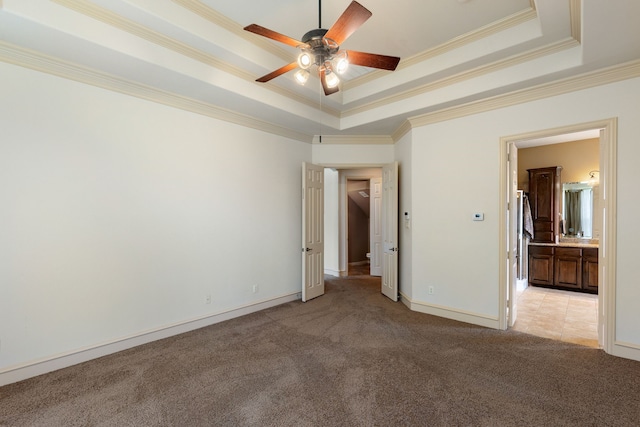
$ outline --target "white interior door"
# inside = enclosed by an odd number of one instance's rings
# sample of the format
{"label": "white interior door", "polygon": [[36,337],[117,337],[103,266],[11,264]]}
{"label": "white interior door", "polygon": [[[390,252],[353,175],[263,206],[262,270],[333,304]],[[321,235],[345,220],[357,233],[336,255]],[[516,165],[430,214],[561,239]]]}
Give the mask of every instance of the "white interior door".
{"label": "white interior door", "polygon": [[382,228],[383,250],[382,275],[382,293],[393,301],[398,301],[398,164],[395,162],[382,168],[382,186],[383,190],[382,199]]}
{"label": "white interior door", "polygon": [[382,178],[372,178],[370,181],[370,276],[382,276],[382,261],[383,255],[382,240]]}
{"label": "white interior door", "polygon": [[324,294],[324,168],[310,163],[302,163],[302,170],[302,274],[302,301],[305,302]]}
{"label": "white interior door", "polygon": [[508,209],[507,213],[508,229],[507,237],[508,241],[508,271],[507,304],[508,310],[507,317],[509,328],[514,326],[517,316],[517,278],[518,260],[517,256],[518,252],[518,240],[517,231],[518,227],[517,202],[518,179],[517,156],[517,147],[512,143],[507,146],[509,151],[507,164],[509,180],[508,203]]}

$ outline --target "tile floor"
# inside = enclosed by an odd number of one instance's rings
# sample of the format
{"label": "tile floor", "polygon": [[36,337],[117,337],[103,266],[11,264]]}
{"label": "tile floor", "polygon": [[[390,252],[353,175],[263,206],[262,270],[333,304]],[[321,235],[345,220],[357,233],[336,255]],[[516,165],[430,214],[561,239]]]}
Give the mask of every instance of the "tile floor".
{"label": "tile floor", "polygon": [[[517,321],[512,329],[534,335],[573,343],[595,348],[599,348],[597,336],[597,319],[598,295],[529,286],[522,291],[518,293],[518,308]],[[348,266],[348,276],[369,275],[369,265],[356,263]]]}
{"label": "tile floor", "polygon": [[598,295],[529,286],[519,294],[517,306],[517,319],[513,329],[534,335],[578,344],[590,347],[598,348],[597,323]]}

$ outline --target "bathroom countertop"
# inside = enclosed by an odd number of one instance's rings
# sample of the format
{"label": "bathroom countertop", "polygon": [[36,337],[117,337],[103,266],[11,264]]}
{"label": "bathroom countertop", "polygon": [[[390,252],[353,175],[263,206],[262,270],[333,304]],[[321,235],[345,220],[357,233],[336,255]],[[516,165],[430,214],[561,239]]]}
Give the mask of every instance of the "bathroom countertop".
{"label": "bathroom countertop", "polygon": [[600,244],[596,243],[586,243],[570,242],[548,243],[543,243],[529,242],[529,246],[540,246],[563,247],[569,247],[592,248],[598,248]]}

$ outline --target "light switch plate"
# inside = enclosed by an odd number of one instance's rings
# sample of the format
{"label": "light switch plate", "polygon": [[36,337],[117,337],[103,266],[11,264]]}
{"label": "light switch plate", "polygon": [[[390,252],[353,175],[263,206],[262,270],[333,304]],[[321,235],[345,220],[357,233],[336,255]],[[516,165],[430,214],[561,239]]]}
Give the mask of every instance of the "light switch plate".
{"label": "light switch plate", "polygon": [[483,221],[484,219],[484,213],[474,213],[473,216],[473,220],[476,221]]}

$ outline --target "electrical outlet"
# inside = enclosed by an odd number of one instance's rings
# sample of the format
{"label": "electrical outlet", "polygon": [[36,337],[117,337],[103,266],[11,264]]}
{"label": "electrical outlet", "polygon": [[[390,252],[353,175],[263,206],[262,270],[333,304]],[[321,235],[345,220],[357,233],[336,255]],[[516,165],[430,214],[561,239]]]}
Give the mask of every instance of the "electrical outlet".
{"label": "electrical outlet", "polygon": [[212,299],[211,294],[207,294],[205,298],[205,304],[211,304]]}
{"label": "electrical outlet", "polygon": [[428,289],[428,294],[432,295],[433,293],[434,295],[434,288],[433,286],[429,286]]}
{"label": "electrical outlet", "polygon": [[259,289],[258,285],[256,284],[254,284],[252,290],[254,294],[257,293],[258,293]]}

